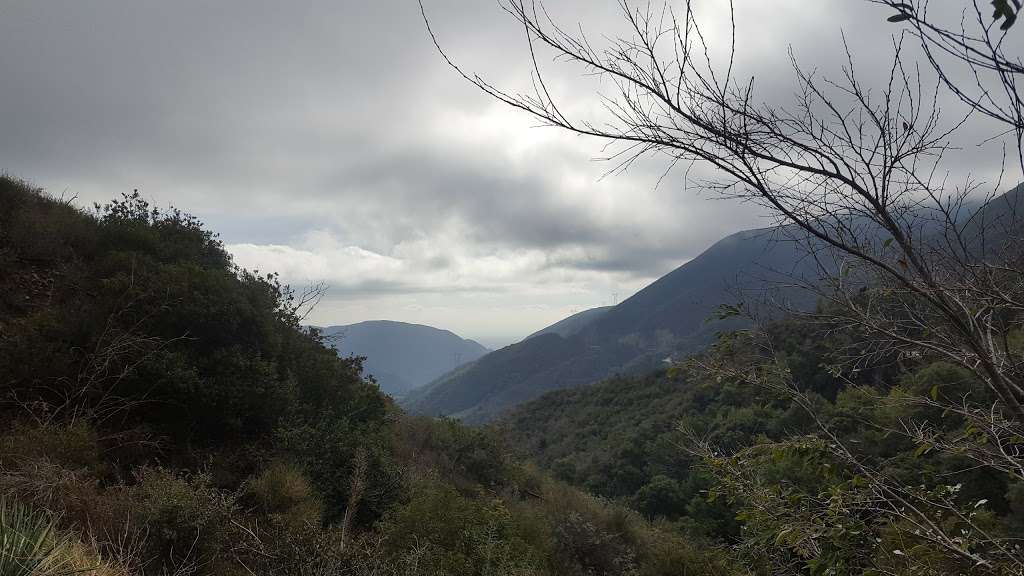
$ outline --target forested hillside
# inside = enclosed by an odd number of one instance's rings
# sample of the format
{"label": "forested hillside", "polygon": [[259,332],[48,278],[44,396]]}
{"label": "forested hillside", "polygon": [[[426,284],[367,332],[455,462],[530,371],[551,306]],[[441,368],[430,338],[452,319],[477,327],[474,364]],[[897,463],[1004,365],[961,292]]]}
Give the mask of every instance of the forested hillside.
{"label": "forested hillside", "polygon": [[[869,462],[871,473],[891,479],[912,494],[944,494],[941,504],[924,510],[942,523],[962,524],[973,549],[980,550],[1024,539],[1024,479],[1016,472],[976,466],[969,455],[932,450],[941,440],[920,441],[907,425],[934,426],[948,439],[981,434],[969,419],[915,399],[920,398],[959,398],[981,388],[971,372],[934,358],[898,359],[891,355],[842,377],[835,369],[856,343],[848,337],[822,337],[821,325],[792,320],[771,325],[764,337],[771,340],[775,354],[809,403],[804,405],[784,389],[760,386],[735,376],[733,369],[764,365],[759,338],[745,332],[725,336],[711,350],[685,365],[635,378],[616,377],[593,386],[552,392],[521,406],[496,425],[534,461],[569,483],[631,506],[649,518],[670,522],[678,532],[731,545],[753,565],[806,561],[811,574],[821,566],[841,567],[853,573],[885,566],[897,573],[925,564],[934,573],[971,572],[971,562],[938,552],[942,546],[914,537],[913,522],[900,526],[874,508],[866,474],[818,443],[822,437],[855,452],[859,463]],[[970,534],[961,510],[983,517],[986,534]],[[1016,347],[1024,350],[1024,339],[1018,331]],[[694,448],[700,446],[712,447],[710,455]]]}
{"label": "forested hillside", "polygon": [[653,526],[625,508],[581,493],[518,462],[495,436],[454,423],[404,416],[361,372],[359,361],[337,357],[316,331],[301,327],[291,292],[274,278],[238,269],[214,234],[185,212],[155,210],[137,195],[128,195],[88,213],[9,178],[0,179],[0,449],[0,575],[98,574],[103,576],[273,574],[328,575],[441,574],[719,574],[728,568],[726,555]]}

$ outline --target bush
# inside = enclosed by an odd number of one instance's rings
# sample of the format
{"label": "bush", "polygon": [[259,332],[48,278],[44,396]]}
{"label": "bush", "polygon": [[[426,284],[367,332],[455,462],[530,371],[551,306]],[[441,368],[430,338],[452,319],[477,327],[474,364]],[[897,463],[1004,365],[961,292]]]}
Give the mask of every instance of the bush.
{"label": "bush", "polygon": [[180,565],[192,562],[211,562],[230,544],[232,517],[236,510],[234,497],[212,486],[208,474],[185,475],[160,468],[144,468],[137,472],[136,485],[130,488],[130,496],[138,518],[148,531],[147,547],[151,557],[167,559],[173,564]]}
{"label": "bush", "polygon": [[411,499],[407,504],[397,507],[382,520],[382,529],[390,555],[396,557],[406,556],[418,549],[424,550],[419,560],[423,573],[457,575],[530,573],[538,570],[540,564],[537,552],[528,545],[519,531],[508,507],[498,498],[483,496],[471,498],[462,495],[451,486],[434,478],[416,480],[411,489]]}
{"label": "bush", "polygon": [[0,206],[4,207],[0,215],[0,262],[6,257],[35,262],[48,262],[73,259],[79,255],[90,253],[94,248],[93,222],[83,213],[67,201],[50,198],[41,191],[22,181],[0,175]]}
{"label": "bush", "polygon": [[259,512],[282,519],[286,524],[297,527],[305,525],[319,525],[322,514],[322,503],[312,486],[297,466],[289,462],[278,460],[247,482],[245,488],[245,497],[254,504]]}
{"label": "bush", "polygon": [[68,468],[83,468],[97,471],[101,466],[101,452],[96,431],[84,421],[78,420],[67,426],[50,424],[36,425],[16,424],[0,438],[0,468],[10,468],[26,461],[44,459]]}
{"label": "bush", "polygon": [[627,547],[618,535],[604,531],[577,512],[571,512],[559,519],[555,529],[558,553],[565,561],[563,573],[584,576],[612,576],[637,574],[636,558],[634,551]]}

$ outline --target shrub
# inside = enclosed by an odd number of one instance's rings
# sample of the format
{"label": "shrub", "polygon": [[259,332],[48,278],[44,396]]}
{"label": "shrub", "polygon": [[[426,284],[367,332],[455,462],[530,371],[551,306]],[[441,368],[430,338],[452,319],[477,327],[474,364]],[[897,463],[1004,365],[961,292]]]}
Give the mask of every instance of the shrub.
{"label": "shrub", "polygon": [[509,509],[500,499],[480,494],[477,498],[466,497],[451,486],[434,478],[416,480],[411,490],[411,499],[407,504],[397,507],[383,519],[381,528],[392,557],[406,557],[419,548],[422,552],[418,559],[420,569],[429,574],[461,575],[530,573],[536,571],[539,564],[538,554],[522,537]]}
{"label": "shrub", "polygon": [[80,210],[67,201],[52,198],[24,182],[0,175],[0,204],[4,209],[0,216],[0,242],[3,246],[0,252],[7,252],[9,256],[30,261],[50,261],[72,258],[78,254],[89,251],[93,248],[95,224]]}
{"label": "shrub", "polygon": [[555,529],[558,553],[564,561],[564,573],[591,576],[612,576],[637,574],[635,552],[627,546],[618,535],[603,530],[577,512],[571,512],[559,519]]}
{"label": "shrub", "polygon": [[79,420],[69,425],[51,425],[33,426],[22,424],[17,424],[0,438],[0,467],[5,468],[15,467],[26,461],[45,459],[68,468],[83,468],[95,470],[100,467],[100,448],[95,430],[83,421]]}
{"label": "shrub", "polygon": [[173,564],[210,561],[226,548],[230,540],[231,519],[236,510],[234,497],[212,486],[208,474],[185,475],[160,468],[144,468],[137,472],[137,484],[130,489],[130,496],[139,518],[148,530],[147,547],[154,558],[167,559]]}
{"label": "shrub", "polygon": [[395,427],[394,450],[401,459],[408,461],[420,472],[434,471],[450,479],[459,488],[469,488],[481,485],[489,489],[498,490],[516,479],[517,468],[512,464],[509,448],[495,431],[482,428],[469,428],[452,419],[437,419],[413,416],[408,416],[401,419]]}
{"label": "shrub", "polygon": [[322,513],[322,503],[310,483],[296,464],[284,461],[276,461],[247,482],[245,488],[245,497],[256,505],[257,510],[265,514],[279,517],[287,524],[297,527],[306,524],[319,525]]}

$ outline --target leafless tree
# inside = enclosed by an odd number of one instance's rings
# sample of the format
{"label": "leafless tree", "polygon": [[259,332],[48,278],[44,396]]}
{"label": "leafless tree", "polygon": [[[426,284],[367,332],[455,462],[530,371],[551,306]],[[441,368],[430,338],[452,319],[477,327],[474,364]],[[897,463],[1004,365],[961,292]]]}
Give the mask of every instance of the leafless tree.
{"label": "leafless tree", "polygon": [[1024,104],[1018,91],[1017,82],[1024,73],[1024,65],[1019,58],[1007,53],[1006,46],[1021,6],[1017,0],[1000,0],[982,3],[973,0],[961,11],[951,10],[948,2],[934,9],[930,0],[914,0],[907,2],[891,0],[869,0],[888,7],[894,12],[889,21],[904,23],[919,42],[925,56],[945,88],[972,109],[1004,125],[1015,137],[1018,160],[1024,167],[1024,157],[1021,146],[1024,135]]}
{"label": "leafless tree", "polygon": [[300,322],[304,321],[317,307],[326,293],[328,289],[326,282],[320,281],[305,286],[300,293],[296,294],[292,293],[287,294],[289,298],[288,302],[293,314],[297,317]]}
{"label": "leafless tree", "polygon": [[[759,204],[778,218],[779,225],[836,268],[828,277],[841,302],[856,303],[847,290],[861,291],[865,274],[902,298],[900,306],[878,315],[874,306],[852,306],[848,319],[885,337],[890,344],[933,351],[976,372],[1014,418],[1024,422],[1024,363],[1009,342],[1024,310],[1024,285],[1016,255],[1020,228],[1014,204],[992,192],[975,205],[979,183],[948,187],[942,168],[952,135],[975,116],[944,119],[940,110],[942,81],[929,84],[915,61],[908,61],[902,39],[895,37],[886,83],[874,92],[859,80],[851,50],[836,80],[806,71],[792,58],[797,97],[788,107],[759,102],[753,78],[741,79],[734,74],[735,30],[726,59],[719,64],[689,1],[677,8],[667,4],[635,8],[623,0],[622,11],[629,34],[611,39],[599,50],[583,32],[571,32],[555,23],[539,1],[507,0],[500,5],[523,27],[535,82],[531,92],[508,92],[461,68],[444,52],[423,11],[433,39],[450,65],[484,92],[553,126],[605,140],[620,147],[609,157],[626,166],[644,154],[662,154],[670,165],[709,164],[718,176],[701,184],[726,196]],[[539,62],[542,52],[609,82],[613,90],[597,95],[608,115],[600,118],[570,117],[550,90]]]}
{"label": "leafless tree", "polygon": [[[626,34],[599,37],[557,24],[538,0],[504,0],[499,4],[523,29],[534,82],[527,92],[508,91],[461,67],[443,48],[424,9],[423,16],[436,46],[451,67],[483,92],[552,126],[606,141],[613,151],[607,158],[623,169],[645,154],[664,158],[668,167],[710,166],[715,176],[699,184],[723,196],[757,204],[776,217],[781,234],[800,243],[819,264],[820,274],[808,287],[830,303],[820,320],[831,328],[864,334],[852,364],[880,355],[939,357],[968,369],[983,383],[991,404],[936,397],[915,400],[953,410],[979,431],[980,439],[949,438],[921,423],[907,422],[901,433],[933,449],[965,454],[979,465],[1017,478],[1022,468],[1021,440],[1024,436],[1024,263],[1021,252],[1022,223],[1016,207],[1019,189],[1002,196],[1006,167],[993,182],[948,183],[945,164],[960,130],[991,118],[1008,125],[1020,158],[1022,108],[1015,81],[1021,65],[1004,54],[1001,35],[976,11],[982,34],[952,33],[930,21],[926,1],[907,3],[882,1],[913,29],[894,36],[886,76],[879,87],[867,87],[844,40],[846,61],[832,78],[804,69],[790,53],[796,91],[788,106],[760,101],[754,79],[737,76],[735,23],[721,62],[711,55],[723,46],[712,46],[689,1],[636,7],[621,1]],[[865,463],[821,422],[816,445],[867,480],[853,493],[850,511],[883,514],[969,565],[1023,567],[1015,560],[1021,549],[980,531],[970,512],[954,506],[952,494],[914,492]],[[587,118],[572,113],[552,91],[540,63],[547,57],[600,80],[605,89],[595,95],[605,112]],[[779,387],[814,417],[815,407],[776,363],[764,362],[777,368],[770,379],[751,372],[732,374],[758,385]],[[709,446],[702,455],[722,466],[748,495],[766,494],[741,460],[724,460]],[[939,509],[974,527],[985,555],[928,515]],[[971,72],[967,86],[942,63],[941,57],[960,59]],[[940,110],[948,92],[967,105],[964,114],[947,116]],[[776,515],[786,501],[765,496],[762,503]],[[911,53],[919,43],[930,66],[921,67]],[[807,513],[829,512],[825,501]]]}

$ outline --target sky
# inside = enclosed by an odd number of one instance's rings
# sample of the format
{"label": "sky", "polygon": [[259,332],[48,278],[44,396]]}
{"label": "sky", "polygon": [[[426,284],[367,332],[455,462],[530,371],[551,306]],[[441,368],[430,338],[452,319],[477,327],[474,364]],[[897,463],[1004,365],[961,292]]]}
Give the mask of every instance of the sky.
{"label": "sky", "polygon": [[[445,328],[494,348],[509,344],[576,311],[617,302],[690,259],[728,233],[769,224],[756,208],[720,199],[696,186],[694,175],[666,169],[664,158],[645,158],[625,172],[610,174],[604,143],[538,126],[537,121],[482,94],[447,66],[431,43],[415,0],[184,1],[130,0],[0,0],[0,169],[87,206],[136,189],[158,207],[176,206],[196,215],[217,232],[240,266],[279,274],[297,289],[322,280],[329,290],[307,321],[324,326],[384,318]],[[893,27],[884,22],[887,13],[865,1],[737,0],[739,70],[757,78],[757,88],[769,101],[791,95],[790,47],[804,66],[835,71],[843,58],[842,33],[870,76],[892,43]],[[423,0],[441,44],[460,65],[510,90],[530,88],[530,62],[521,31],[493,0]],[[547,3],[555,20],[580,26],[597,37],[623,30],[621,14],[615,1],[551,0]],[[551,88],[572,113],[588,114],[599,108],[600,82],[540,55]],[[713,45],[727,45],[727,18],[721,2],[696,0]]]}

